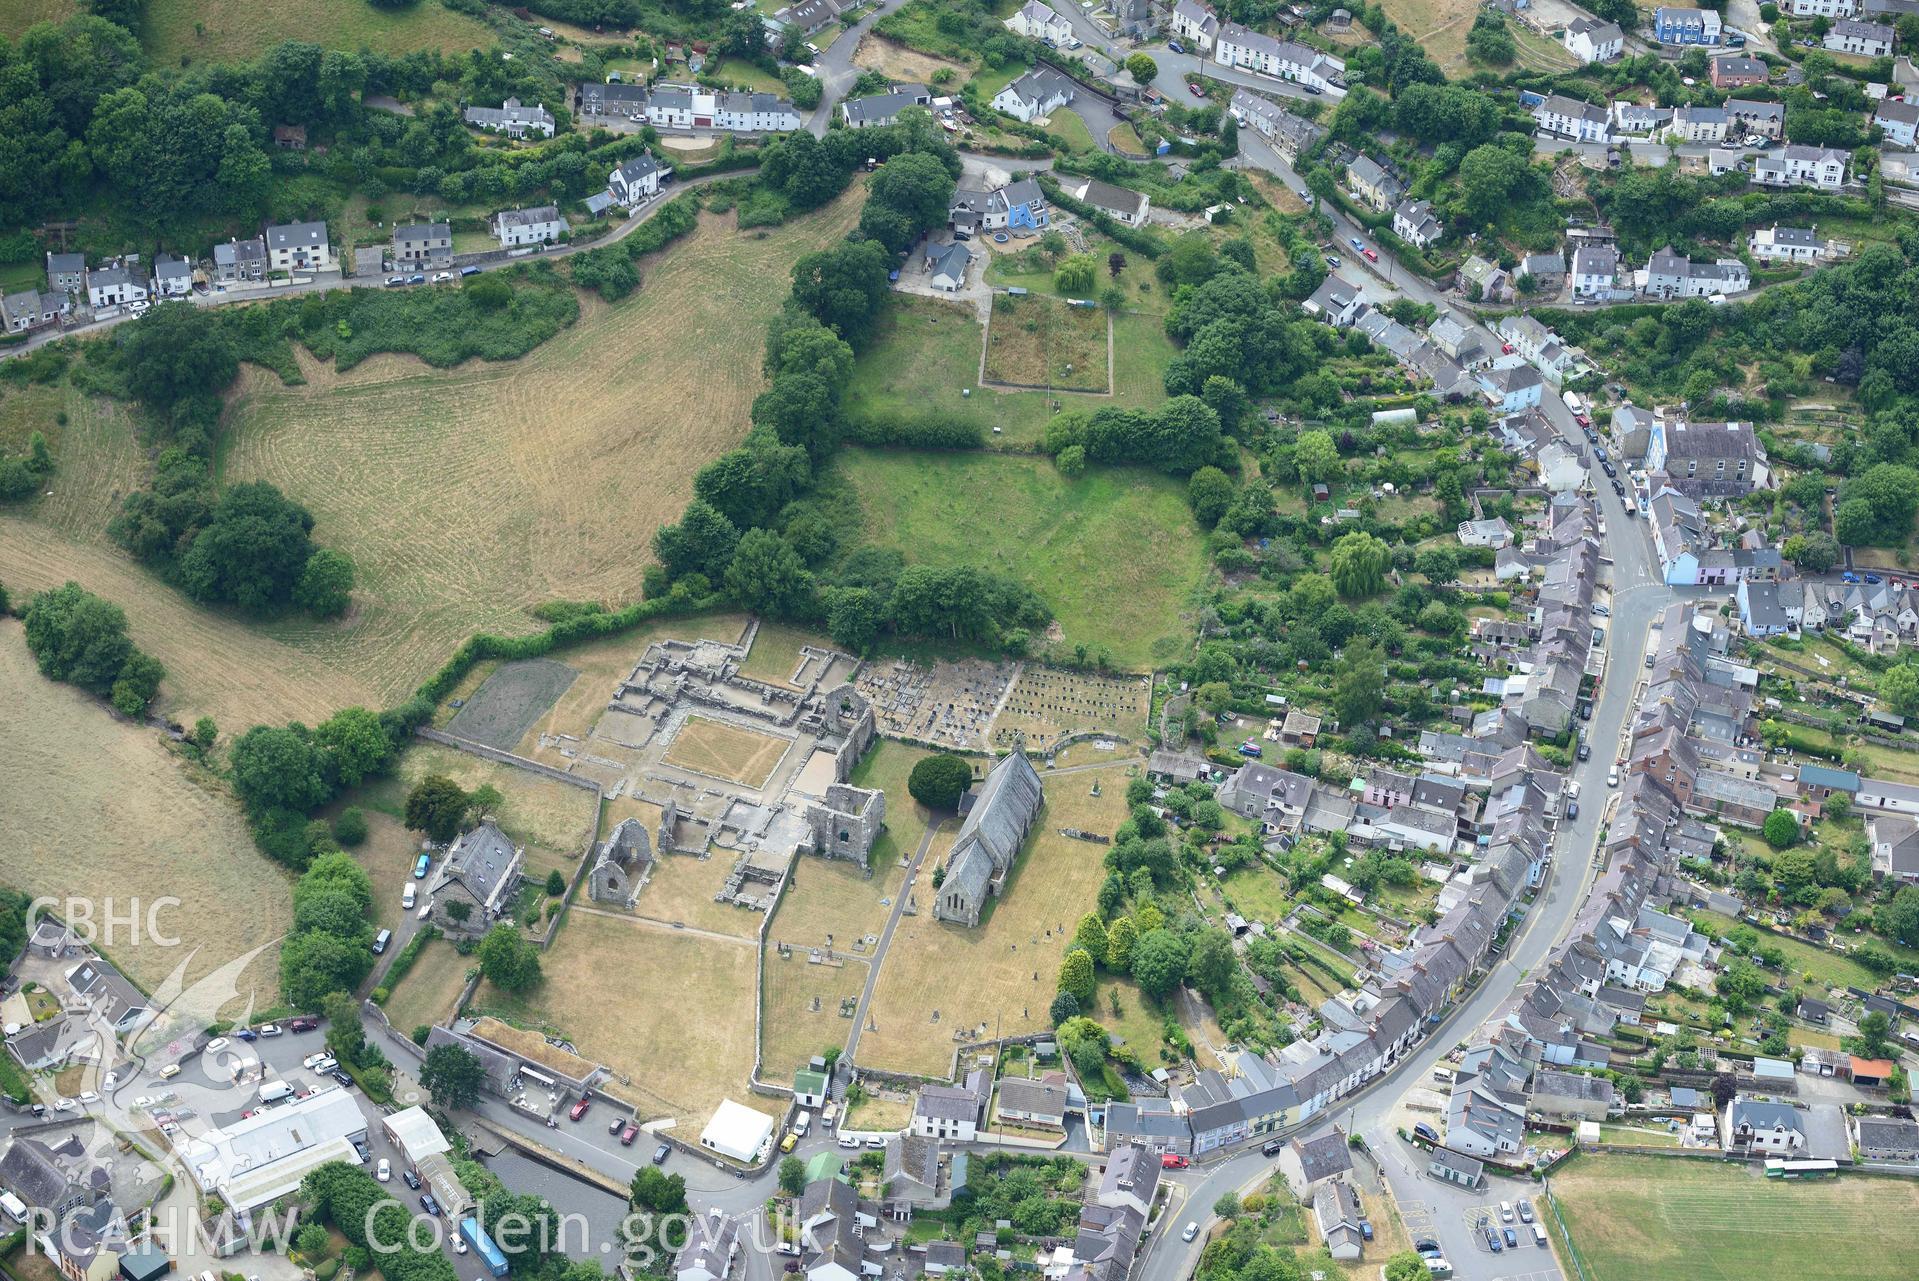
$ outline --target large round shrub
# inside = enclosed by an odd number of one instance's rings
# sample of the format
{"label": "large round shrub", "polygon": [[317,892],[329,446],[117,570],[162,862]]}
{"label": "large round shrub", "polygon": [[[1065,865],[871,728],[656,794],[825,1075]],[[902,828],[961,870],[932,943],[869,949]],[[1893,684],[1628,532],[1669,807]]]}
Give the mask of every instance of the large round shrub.
{"label": "large round shrub", "polygon": [[972,767],[966,760],[951,754],[940,754],[925,758],[915,765],[908,779],[908,790],[914,799],[931,809],[954,810],[972,781]]}

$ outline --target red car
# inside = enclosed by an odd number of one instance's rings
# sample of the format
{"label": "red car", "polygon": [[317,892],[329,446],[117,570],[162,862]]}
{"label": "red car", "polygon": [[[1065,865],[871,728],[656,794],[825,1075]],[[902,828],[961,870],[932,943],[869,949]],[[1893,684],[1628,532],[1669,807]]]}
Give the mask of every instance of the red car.
{"label": "red car", "polygon": [[1369,247],[1362,251],[1364,255],[1369,261],[1378,262],[1378,253],[1373,249]]}
{"label": "red car", "polygon": [[1575,416],[1578,424],[1582,427],[1592,427],[1592,420],[1590,416],[1582,413]]}
{"label": "red car", "polygon": [[1189,91],[1196,97],[1206,97],[1206,92],[1202,85],[1196,82],[1188,82]]}
{"label": "red car", "polygon": [[576,1122],[582,1119],[589,1109],[590,1105],[590,1099],[583,1097],[570,1108],[569,1119]]}
{"label": "red car", "polygon": [[1167,1169],[1184,1169],[1190,1167],[1190,1162],[1188,1158],[1179,1154],[1167,1153],[1162,1155],[1162,1168]]}
{"label": "red car", "polygon": [[1502,354],[1513,354],[1514,350],[1513,346],[1509,343],[1502,344]]}
{"label": "red car", "polygon": [[624,1146],[632,1146],[638,1133],[637,1126],[629,1122],[621,1133],[619,1141]]}

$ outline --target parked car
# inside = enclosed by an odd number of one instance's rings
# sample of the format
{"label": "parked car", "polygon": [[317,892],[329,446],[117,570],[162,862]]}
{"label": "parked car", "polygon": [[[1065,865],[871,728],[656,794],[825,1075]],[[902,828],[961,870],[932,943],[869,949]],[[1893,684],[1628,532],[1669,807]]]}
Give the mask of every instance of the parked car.
{"label": "parked car", "polygon": [[249,1042],[255,1041],[259,1034],[251,1028],[242,1028],[236,1030],[233,1035],[238,1039],[242,1041]]}
{"label": "parked car", "polygon": [[1579,804],[1575,801],[1568,801],[1565,813],[1568,821],[1576,821],[1579,814]]}
{"label": "parked car", "polygon": [[1182,1241],[1190,1243],[1197,1237],[1199,1231],[1199,1227],[1196,1221],[1189,1221],[1182,1231],[1181,1236]]}
{"label": "parked car", "polygon": [[417,285],[427,283],[427,276],[422,273],[415,273],[409,277],[407,283],[410,285]]}
{"label": "parked car", "polygon": [[1365,247],[1364,243],[1357,237],[1349,237],[1349,245],[1356,251],[1363,251]]}
{"label": "parked car", "polygon": [[1434,1127],[1426,1122],[1417,1122],[1414,1127],[1414,1132],[1416,1136],[1428,1142],[1439,1143],[1439,1137]]}
{"label": "parked car", "polygon": [[390,1181],[391,1175],[391,1167],[389,1158],[382,1157],[377,1164],[375,1175],[377,1181],[384,1183]]}
{"label": "parked car", "polygon": [[302,1062],[303,1069],[314,1070],[324,1061],[330,1057],[324,1052],[317,1052],[306,1057]]}
{"label": "parked car", "polygon": [[432,282],[437,284],[452,281],[455,275],[450,271],[442,271],[433,275]]}
{"label": "parked car", "polygon": [[1619,771],[1617,765],[1609,767],[1607,783],[1609,787],[1617,787],[1619,783]]}
{"label": "parked car", "polygon": [[481,273],[482,269],[477,266],[468,266],[460,269],[459,275],[464,279]]}
{"label": "parked car", "polygon": [[1368,260],[1372,262],[1377,262],[1379,257],[1376,251],[1370,247],[1366,247],[1362,249],[1363,256]]}
{"label": "parked car", "polygon": [[403,1181],[409,1189],[418,1191],[422,1186],[419,1177],[410,1169],[403,1169],[401,1176]]}
{"label": "parked car", "polygon": [[276,1024],[269,1023],[260,1027],[258,1030],[260,1036],[266,1038],[276,1037],[282,1035],[283,1029]]}
{"label": "parked car", "polygon": [[1174,1153],[1164,1153],[1162,1157],[1162,1169],[1184,1169],[1190,1167],[1190,1160],[1185,1156]]}
{"label": "parked car", "polygon": [[637,1125],[629,1122],[624,1127],[620,1134],[619,1140],[622,1146],[631,1146],[634,1142],[639,1131]]}
{"label": "parked car", "polygon": [[1195,97],[1204,98],[1206,94],[1202,84],[1189,80],[1188,85],[1189,90]]}
{"label": "parked car", "polygon": [[657,1146],[652,1158],[652,1163],[656,1165],[663,1165],[671,1153],[671,1148],[669,1144],[661,1141]]}
{"label": "parked car", "polygon": [[1325,260],[1328,265],[1333,268],[1338,268],[1342,266],[1342,261],[1338,256],[1330,254],[1325,254]]}
{"label": "parked car", "polygon": [[405,285],[406,281],[405,277],[401,275],[395,275],[388,278],[385,283],[388,287],[397,287]]}
{"label": "parked car", "polygon": [[1518,1241],[1514,1228],[1508,1227],[1502,1230],[1505,1245],[1510,1248],[1517,1248]]}
{"label": "parked car", "polygon": [[337,1083],[343,1087],[350,1088],[354,1083],[353,1078],[343,1069],[336,1068],[328,1074]]}
{"label": "parked car", "polygon": [[423,1192],[419,1198],[422,1209],[428,1214],[437,1217],[440,1212],[440,1207],[435,1197],[429,1192]]}
{"label": "parked car", "polygon": [[1178,41],[1170,40],[1167,43],[1167,48],[1174,53],[1184,54],[1186,50]]}
{"label": "parked car", "polygon": [[1414,1250],[1423,1256],[1431,1257],[1443,1254],[1443,1250],[1436,1240],[1428,1239],[1421,1239],[1414,1243]]}
{"label": "parked car", "polygon": [[1881,584],[1883,580],[1879,575],[1868,572],[1863,575],[1865,583],[1873,585]]}
{"label": "parked car", "polygon": [[837,1146],[846,1149],[858,1149],[862,1146],[862,1142],[857,1136],[842,1134],[837,1138]]}
{"label": "parked car", "polygon": [[416,862],[413,874],[414,879],[419,880],[425,878],[431,865],[431,858],[430,854],[423,852],[419,856]]}
{"label": "parked car", "polygon": [[452,1247],[457,1255],[463,1255],[469,1252],[469,1248],[461,1235],[453,1232],[449,1237]]}
{"label": "parked car", "polygon": [[569,1120],[576,1122],[580,1121],[588,1111],[590,1107],[590,1099],[582,1096],[572,1107],[569,1111]]}
{"label": "parked car", "polygon": [[1589,743],[1581,742],[1578,747],[1577,752],[1577,759],[1582,762],[1590,759],[1591,755],[1591,749]]}
{"label": "parked car", "polygon": [[1493,1229],[1489,1228],[1485,1230],[1485,1238],[1490,1249],[1494,1253],[1500,1253],[1503,1249],[1501,1238]]}
{"label": "parked car", "polygon": [[[303,1015],[290,1020],[286,1025],[288,1031],[294,1033],[303,1033],[316,1030],[319,1025],[319,1018]],[[212,1048],[211,1043],[208,1048]]]}
{"label": "parked car", "polygon": [[1518,1214],[1521,1221],[1529,1224],[1534,1221],[1534,1212],[1530,1200],[1520,1200],[1517,1205]]}
{"label": "parked car", "polygon": [[865,1146],[870,1149],[883,1150],[886,1145],[886,1141],[884,1137],[877,1135],[871,1135],[866,1138],[865,1142]]}

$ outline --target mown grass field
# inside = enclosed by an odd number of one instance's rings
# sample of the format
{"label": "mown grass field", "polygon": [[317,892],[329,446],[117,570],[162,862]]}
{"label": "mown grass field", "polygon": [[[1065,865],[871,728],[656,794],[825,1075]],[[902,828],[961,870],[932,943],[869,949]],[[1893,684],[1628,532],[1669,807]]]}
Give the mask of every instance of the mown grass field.
{"label": "mown grass field", "polygon": [[[363,0],[308,0],[300,5],[260,4],[239,0],[149,0],[141,37],[155,65],[177,65],[183,61],[231,63],[250,59],[284,40],[310,41],[329,49],[354,50],[364,47],[381,53],[402,54],[418,49],[439,49],[453,54],[490,45],[494,35],[485,23],[429,0],[398,10],[379,9]],[[51,6],[57,0],[31,0],[34,4]]]}
{"label": "mown grass field", "polygon": [[[153,731],[124,722],[73,688],[43,679],[26,648],[22,624],[0,619],[0,707],[7,709],[0,737],[0,827],[9,837],[0,879],[27,894],[87,900],[101,920],[110,899],[118,914],[158,907],[152,922],[157,934],[178,937],[177,946],[155,937],[100,939],[108,955],[148,991],[157,991],[183,963],[188,983],[260,946],[268,948],[247,970],[241,996],[261,1009],[277,1001],[278,940],[291,922],[291,877],[256,852],[235,804],[218,783],[168,752]],[[148,637],[136,628],[135,641],[146,646]]]}
{"label": "mown grass field", "polygon": [[1891,1281],[1912,1276],[1912,1260],[1919,1249],[1919,1187],[1906,1180],[1856,1177],[1810,1182],[1769,1181],[1748,1168],[1698,1161],[1621,1155],[1579,1157],[1549,1181],[1588,1281],[1745,1281],[1749,1278],[1794,1278],[1798,1281]]}
{"label": "mown grass field", "polygon": [[1183,486],[1172,478],[1130,469],[1094,468],[1077,480],[1068,480],[1045,458],[988,453],[917,455],[848,449],[836,464],[859,498],[868,542],[900,549],[914,563],[973,565],[1007,574],[1033,587],[1054,610],[1065,646],[1107,647],[1116,666],[1141,670],[1169,656],[1181,640],[1180,612],[1204,571],[1203,542],[1184,500]]}
{"label": "mown grass field", "polygon": [[1164,402],[1163,369],[1175,352],[1158,316],[1124,313],[1114,317],[1113,395],[1107,396],[983,389],[979,381],[983,332],[970,307],[924,297],[896,295],[856,369],[845,399],[851,414],[886,419],[909,418],[930,414],[976,423],[992,441],[1027,442],[1039,440],[1052,413],[1051,400],[1057,399],[1065,409],[1092,411],[1102,407],[1151,408]]}
{"label": "mown grass field", "polygon": [[384,1009],[393,1027],[406,1036],[418,1025],[437,1023],[451,1012],[466,982],[468,971],[478,963],[474,959],[461,956],[452,944],[442,939],[428,943],[409,971],[392,990]]}
{"label": "mown grass field", "polygon": [[0,35],[14,40],[28,28],[42,21],[59,22],[84,10],[78,0],[9,0],[8,4],[0,7]]}
{"label": "mown grass field", "polygon": [[[858,1057],[876,1067],[916,1073],[944,1073],[951,1064],[954,1030],[987,1028],[986,1035],[1012,1035],[1045,1029],[1059,964],[1075,921],[1091,906],[1103,873],[1103,846],[1062,836],[1058,829],[1068,827],[1110,835],[1124,819],[1128,765],[1046,779],[1044,804],[1001,896],[991,901],[978,929],[943,923],[933,918],[931,872],[950,846],[951,833],[940,835],[913,889],[919,914],[901,919],[882,967],[871,1012],[875,1026],[862,1033]],[[1096,780],[1102,795],[1089,794]]]}

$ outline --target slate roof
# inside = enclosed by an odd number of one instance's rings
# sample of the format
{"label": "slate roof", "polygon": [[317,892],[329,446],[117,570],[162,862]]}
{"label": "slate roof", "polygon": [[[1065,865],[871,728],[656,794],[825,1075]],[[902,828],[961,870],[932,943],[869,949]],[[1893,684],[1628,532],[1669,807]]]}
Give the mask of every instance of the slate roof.
{"label": "slate roof", "polygon": [[905,107],[924,104],[930,97],[930,90],[922,84],[903,84],[889,92],[850,99],[843,103],[844,114],[850,122],[857,124],[869,120],[885,120],[894,116]]}
{"label": "slate roof", "polygon": [[69,1177],[46,1144],[33,1138],[16,1138],[0,1158],[0,1181],[31,1207],[46,1209],[56,1207],[66,1196],[70,1183]]}
{"label": "slate roof", "polygon": [[468,889],[480,903],[492,906],[504,892],[518,863],[518,852],[509,838],[490,820],[461,835],[450,849],[435,888],[457,881]]}
{"label": "slate roof", "polygon": [[954,843],[954,862],[970,848],[979,847],[987,853],[995,870],[1002,873],[1010,868],[1032,819],[1043,802],[1043,787],[1039,776],[1023,752],[1015,751],[998,762],[986,777]]}
{"label": "slate roof", "polygon": [[317,221],[270,226],[267,230],[266,238],[271,249],[286,250],[320,247],[327,244],[327,231],[325,222]]}
{"label": "slate roof", "polygon": [[1350,1149],[1345,1137],[1336,1129],[1329,1128],[1310,1138],[1295,1138],[1289,1145],[1302,1168],[1304,1180],[1310,1184],[1349,1171],[1352,1167]]}
{"label": "slate roof", "polygon": [[561,220],[556,206],[548,205],[525,209],[517,209],[500,212],[495,216],[499,227],[540,226]]}

